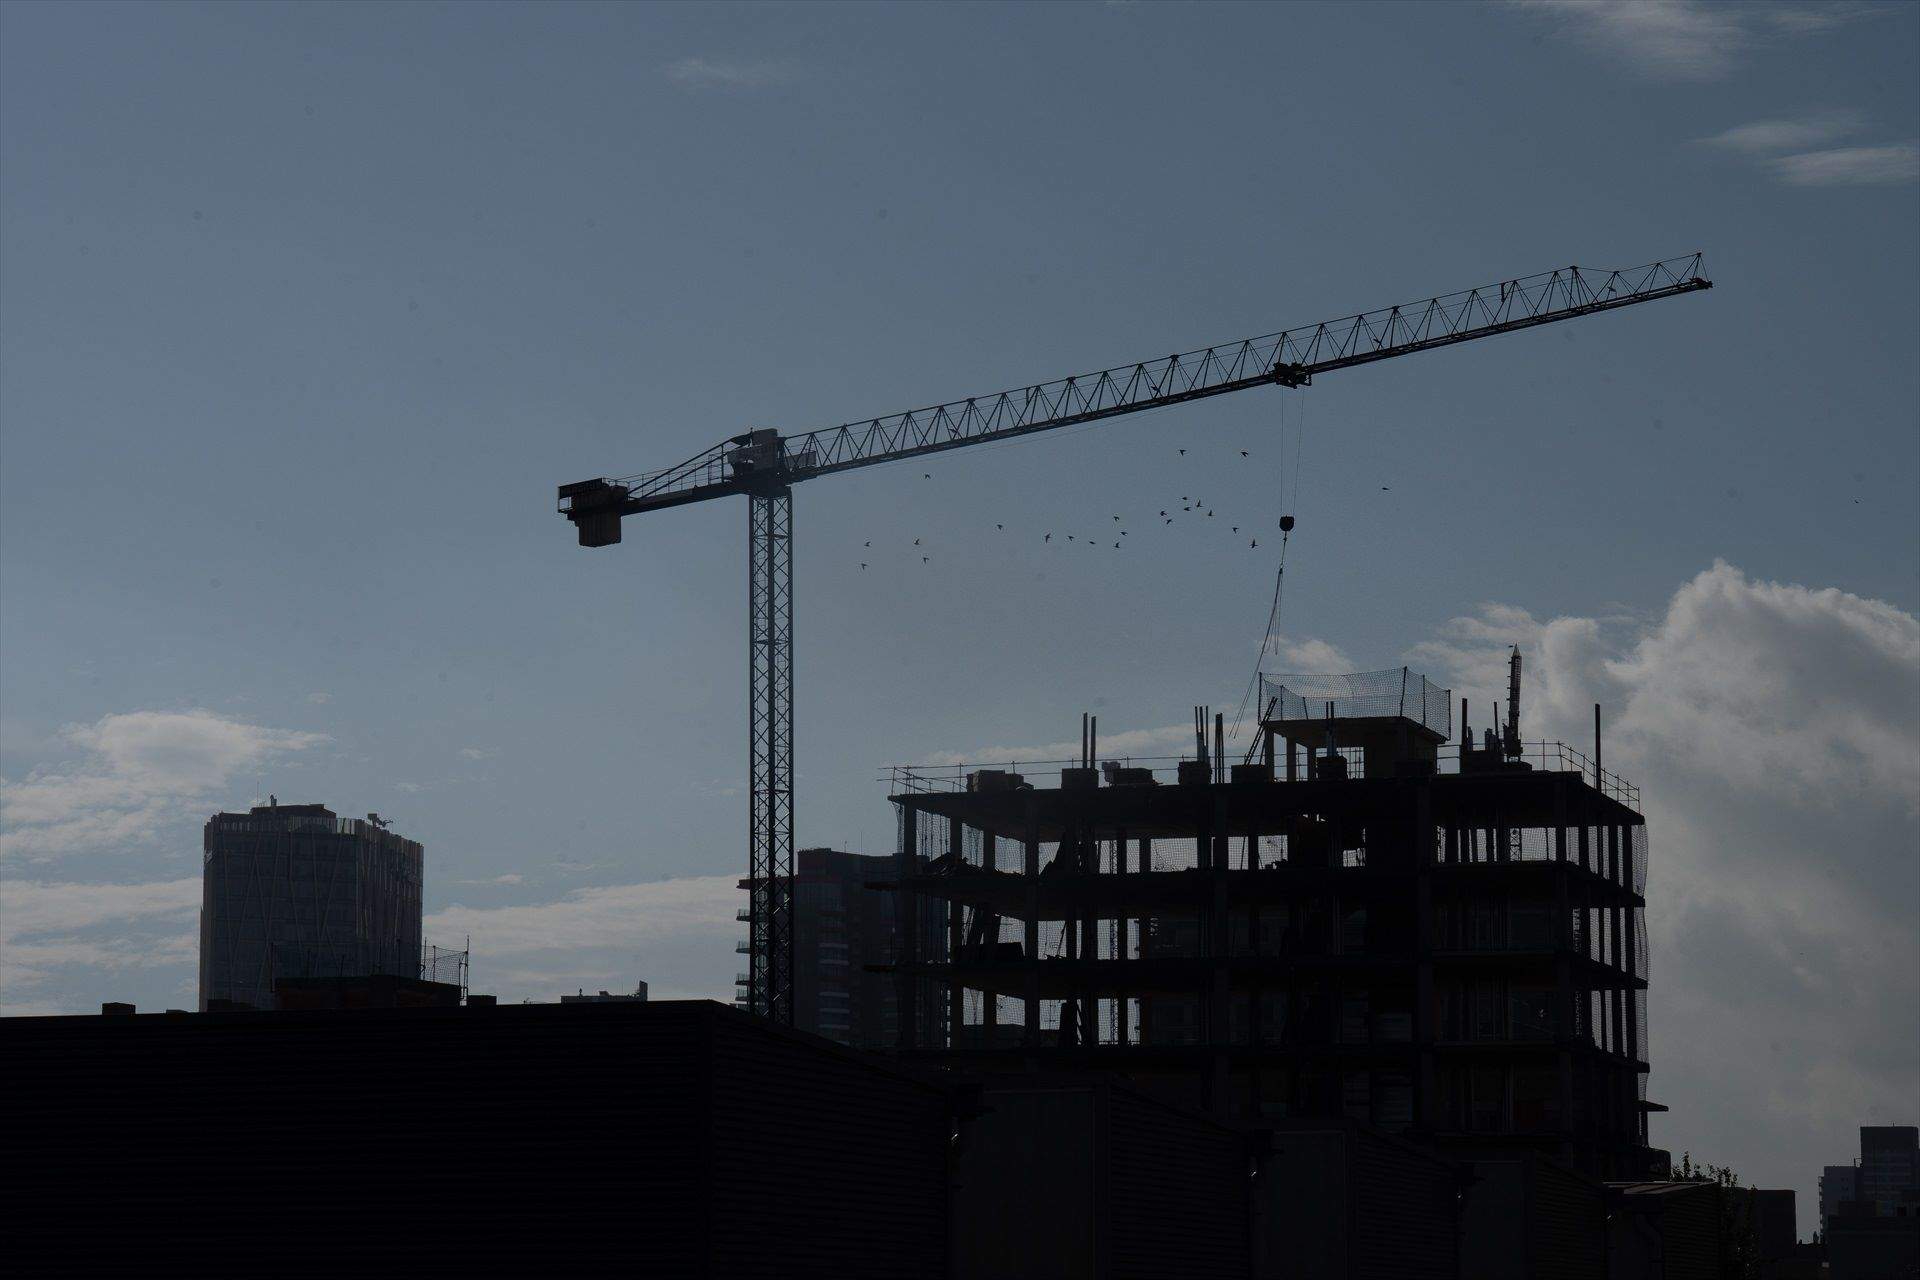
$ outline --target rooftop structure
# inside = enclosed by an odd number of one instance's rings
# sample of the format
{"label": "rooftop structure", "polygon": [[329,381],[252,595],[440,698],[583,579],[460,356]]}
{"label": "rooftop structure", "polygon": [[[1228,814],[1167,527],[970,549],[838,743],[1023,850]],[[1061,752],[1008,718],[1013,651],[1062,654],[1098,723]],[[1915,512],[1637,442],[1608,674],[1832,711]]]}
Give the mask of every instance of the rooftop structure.
{"label": "rooftop structure", "polygon": [[1343,1116],[1419,1137],[1475,1159],[1537,1152],[1597,1179],[1663,1176],[1665,1155],[1648,1147],[1646,1077],[1645,827],[1634,789],[1561,743],[1523,742],[1511,728],[1485,747],[1451,746],[1451,697],[1408,670],[1352,676],[1329,698],[1325,677],[1284,677],[1267,683],[1257,751],[1229,766],[1220,721],[1197,717],[1195,756],[1183,760],[1100,759],[1090,726],[1078,761],[891,771],[901,834],[896,866],[902,893],[944,907],[944,958],[935,958],[922,929],[907,931],[898,958],[904,1056],[989,1071],[1116,1069],[1173,1101],[1237,1119]]}
{"label": "rooftop structure", "polygon": [[595,994],[586,993],[583,988],[577,989],[576,995],[560,997],[560,1003],[565,1004],[590,1003],[645,1003],[648,998],[647,982],[641,981],[632,993],[610,993],[604,989]]}

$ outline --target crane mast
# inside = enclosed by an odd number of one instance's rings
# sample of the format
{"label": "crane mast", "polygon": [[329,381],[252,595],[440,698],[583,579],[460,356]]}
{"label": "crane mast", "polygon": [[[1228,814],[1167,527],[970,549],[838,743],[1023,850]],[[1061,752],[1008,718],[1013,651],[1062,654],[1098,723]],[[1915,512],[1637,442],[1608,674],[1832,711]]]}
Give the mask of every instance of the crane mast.
{"label": "crane mast", "polygon": [[620,543],[623,517],[733,495],[748,497],[750,853],[748,1007],[779,1022],[793,1022],[793,687],[792,486],[799,481],[1265,386],[1305,387],[1319,374],[1710,288],[1698,253],[1626,270],[1568,267],[1309,326],[791,436],[764,428],[731,437],[671,468],[616,478],[600,477],[558,487],[558,511],[575,525],[580,546],[603,547]]}

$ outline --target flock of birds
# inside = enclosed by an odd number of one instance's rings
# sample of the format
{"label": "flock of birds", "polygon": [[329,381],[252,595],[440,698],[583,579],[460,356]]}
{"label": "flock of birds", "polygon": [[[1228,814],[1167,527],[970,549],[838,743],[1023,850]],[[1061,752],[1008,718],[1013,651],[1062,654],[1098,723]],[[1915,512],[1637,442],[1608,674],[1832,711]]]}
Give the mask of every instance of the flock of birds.
{"label": "flock of birds", "polygon": [[[1160,521],[1160,528],[1172,525],[1181,515],[1189,515],[1199,519],[1217,519],[1214,509],[1199,495],[1181,495],[1177,511],[1171,506],[1160,509],[1150,519]],[[1084,533],[1063,533],[1063,544],[1075,544],[1097,549],[1106,544],[1106,538]],[[1127,544],[1124,540],[1131,536],[1129,529],[1123,527],[1116,530],[1110,530],[1108,536],[1117,535],[1110,545],[1115,550],[1123,549]],[[1054,530],[1042,530],[1042,545],[1052,545],[1056,535]],[[1260,545],[1256,532],[1249,526],[1249,549],[1257,549]],[[1129,523],[1121,514],[1114,514],[1111,519],[1117,526]],[[1229,534],[1237,536],[1241,531],[1241,525],[1228,523]],[[922,551],[920,558],[921,564],[930,564],[932,556]],[[915,537],[912,541],[912,548],[922,548],[923,538]],[[1247,450],[1237,450],[1240,459],[1250,459],[1251,453]],[[992,527],[999,532],[1006,532],[1005,523],[997,523]],[[867,540],[862,543],[863,550],[871,550],[874,542]],[[869,569],[870,563],[863,561],[858,564],[862,571]],[[1188,455],[1188,448],[1178,448],[1178,456]],[[923,479],[933,480],[933,472],[923,472]],[[1382,485],[1382,492],[1390,491],[1390,486]]]}

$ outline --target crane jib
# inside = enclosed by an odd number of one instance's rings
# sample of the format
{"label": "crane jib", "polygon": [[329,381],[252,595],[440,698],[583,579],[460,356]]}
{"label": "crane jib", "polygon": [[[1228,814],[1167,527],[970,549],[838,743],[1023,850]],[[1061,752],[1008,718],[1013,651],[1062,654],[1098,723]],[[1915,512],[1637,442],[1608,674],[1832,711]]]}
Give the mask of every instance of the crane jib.
{"label": "crane jib", "polygon": [[558,509],[578,526],[582,546],[617,544],[622,516],[788,485],[806,479],[1091,422],[1262,386],[1306,387],[1316,375],[1713,287],[1697,254],[1623,271],[1599,271],[1571,267],[1294,330],[788,437],[764,429],[731,438],[670,469],[614,479],[600,478],[560,487]]}

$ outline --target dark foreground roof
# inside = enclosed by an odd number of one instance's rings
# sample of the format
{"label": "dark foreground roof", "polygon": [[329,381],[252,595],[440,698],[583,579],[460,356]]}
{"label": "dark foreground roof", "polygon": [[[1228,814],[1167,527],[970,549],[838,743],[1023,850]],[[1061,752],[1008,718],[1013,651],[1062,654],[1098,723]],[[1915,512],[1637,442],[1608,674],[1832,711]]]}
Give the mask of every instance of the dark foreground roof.
{"label": "dark foreground roof", "polygon": [[944,1154],[951,1124],[946,1089],[907,1070],[706,1001],[7,1019],[0,1023],[0,1085],[13,1100],[6,1156],[10,1260],[21,1274],[290,1274],[428,1274],[943,1275],[945,1249]]}

